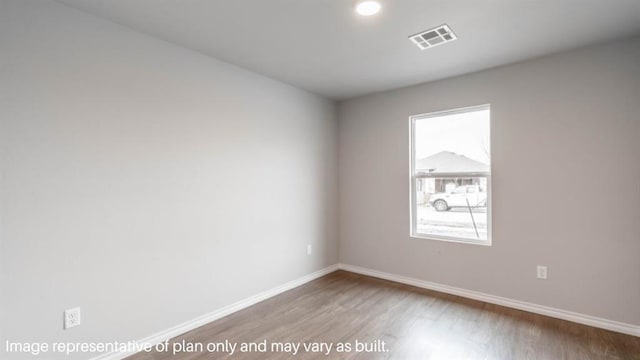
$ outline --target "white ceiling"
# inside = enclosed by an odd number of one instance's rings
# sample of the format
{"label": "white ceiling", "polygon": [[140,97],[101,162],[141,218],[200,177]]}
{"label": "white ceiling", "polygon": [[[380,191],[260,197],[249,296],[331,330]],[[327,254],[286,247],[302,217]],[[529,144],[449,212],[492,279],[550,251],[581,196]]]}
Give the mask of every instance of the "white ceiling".
{"label": "white ceiling", "polygon": [[[183,46],[333,99],[344,99],[374,92],[445,78],[620,37],[640,33],[640,0],[383,0],[383,12],[371,18],[359,17],[353,13],[353,0],[58,0],[61,2],[154,36]],[[422,52],[408,40],[407,36],[444,23],[448,24],[460,40]]]}

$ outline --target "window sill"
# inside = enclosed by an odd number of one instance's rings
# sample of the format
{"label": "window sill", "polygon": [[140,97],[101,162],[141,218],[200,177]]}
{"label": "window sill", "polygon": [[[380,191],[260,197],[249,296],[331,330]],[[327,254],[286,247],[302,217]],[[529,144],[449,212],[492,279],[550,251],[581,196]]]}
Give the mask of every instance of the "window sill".
{"label": "window sill", "polygon": [[428,240],[432,240],[448,242],[467,244],[473,245],[488,246],[488,247],[492,246],[491,239],[485,240],[476,240],[459,238],[445,237],[440,237],[432,235],[424,234],[411,234],[409,238]]}

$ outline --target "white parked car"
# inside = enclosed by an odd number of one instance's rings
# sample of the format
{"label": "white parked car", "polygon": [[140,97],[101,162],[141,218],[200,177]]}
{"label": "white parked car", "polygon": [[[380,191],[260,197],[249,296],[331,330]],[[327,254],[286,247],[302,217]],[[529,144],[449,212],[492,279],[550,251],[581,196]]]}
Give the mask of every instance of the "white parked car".
{"label": "white parked car", "polygon": [[487,195],[486,190],[477,185],[465,185],[457,187],[452,193],[436,193],[431,195],[429,199],[429,204],[433,206],[438,212],[447,211],[455,207],[486,207],[487,201]]}

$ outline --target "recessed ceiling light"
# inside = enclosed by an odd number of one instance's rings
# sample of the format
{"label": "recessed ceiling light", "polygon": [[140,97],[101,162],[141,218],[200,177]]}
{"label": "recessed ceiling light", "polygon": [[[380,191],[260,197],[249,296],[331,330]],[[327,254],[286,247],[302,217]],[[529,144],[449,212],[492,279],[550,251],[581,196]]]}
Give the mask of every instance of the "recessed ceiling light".
{"label": "recessed ceiling light", "polygon": [[364,16],[369,16],[377,14],[381,9],[381,5],[379,1],[371,0],[367,0],[363,1],[358,1],[355,6],[355,9],[358,14]]}

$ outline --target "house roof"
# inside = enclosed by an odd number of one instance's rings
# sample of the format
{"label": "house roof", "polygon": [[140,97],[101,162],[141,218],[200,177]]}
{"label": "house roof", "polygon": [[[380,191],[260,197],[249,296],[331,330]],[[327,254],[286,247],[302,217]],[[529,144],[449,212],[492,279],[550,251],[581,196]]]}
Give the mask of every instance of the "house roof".
{"label": "house roof", "polygon": [[439,173],[471,173],[486,172],[490,171],[490,165],[471,159],[463,155],[447,151],[443,151],[428,157],[416,160],[416,169],[418,172]]}

